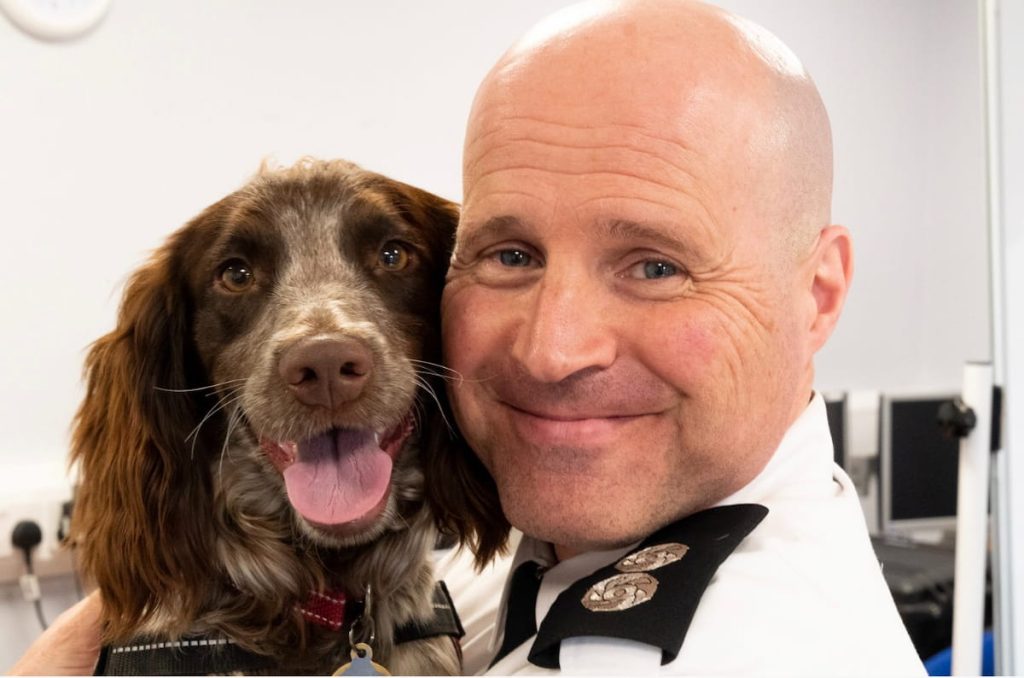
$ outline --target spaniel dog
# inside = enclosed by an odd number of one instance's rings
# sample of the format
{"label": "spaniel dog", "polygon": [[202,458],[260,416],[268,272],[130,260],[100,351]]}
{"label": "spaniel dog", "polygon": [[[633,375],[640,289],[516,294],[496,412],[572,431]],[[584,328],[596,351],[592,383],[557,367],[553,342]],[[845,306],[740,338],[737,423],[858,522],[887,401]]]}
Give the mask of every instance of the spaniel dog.
{"label": "spaniel dog", "polygon": [[375,660],[396,673],[458,674],[458,647],[449,636],[397,638],[397,629],[427,626],[436,605],[430,554],[438,529],[472,548],[483,563],[502,546],[507,531],[492,487],[472,489],[489,478],[449,428],[440,355],[439,300],[453,244],[457,205],[343,161],[304,161],[287,169],[263,169],[246,186],[209,207],[172,236],[128,282],[115,329],[92,346],[86,361],[87,394],[74,422],[72,457],[81,470],[71,533],[84,569],[103,592],[105,640],[112,645],[143,636],[176,647],[198,637],[268,659],[267,672],[327,673],[349,660],[352,642],[368,641]]}

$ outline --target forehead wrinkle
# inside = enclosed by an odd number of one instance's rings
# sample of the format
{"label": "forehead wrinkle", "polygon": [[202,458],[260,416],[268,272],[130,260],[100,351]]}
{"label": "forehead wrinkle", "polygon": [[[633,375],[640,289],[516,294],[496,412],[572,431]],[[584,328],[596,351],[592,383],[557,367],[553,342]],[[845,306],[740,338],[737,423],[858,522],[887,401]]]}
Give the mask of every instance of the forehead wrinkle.
{"label": "forehead wrinkle", "polygon": [[[625,133],[671,144],[681,151],[687,153],[700,153],[697,149],[679,140],[655,133],[648,126],[632,123],[611,121],[593,122],[573,124],[531,115],[510,114],[506,115],[498,114],[493,124],[490,120],[490,109],[501,107],[492,105],[473,117],[471,130],[482,127],[482,131],[477,132],[466,143],[464,148],[468,151],[495,134],[508,133],[517,133],[528,125],[538,125],[542,129],[547,126],[559,129],[550,131],[564,138],[566,131],[598,133]],[[665,126],[659,123],[658,127]]]}
{"label": "forehead wrinkle", "polygon": [[[681,193],[678,187],[650,177],[646,177],[635,173],[611,169],[588,169],[584,170],[554,169],[527,163],[499,167],[488,170],[476,177],[477,182],[484,180],[492,176],[503,172],[518,171],[529,171],[573,177],[596,177],[600,176],[625,177],[639,181],[668,191],[672,193]],[[467,193],[466,202],[471,200]]]}
{"label": "forehead wrinkle", "polygon": [[493,191],[479,187],[498,170],[524,170],[547,171],[572,176],[595,175],[626,176],[695,201],[706,214],[709,186],[718,179],[718,172],[708,165],[703,154],[669,136],[645,132],[638,126],[616,125],[593,128],[558,124],[557,130],[544,121],[539,129],[511,129],[500,125],[489,133],[498,136],[484,147],[476,146],[476,152],[468,151],[464,159],[464,201],[469,204],[478,190],[489,196]]}
{"label": "forehead wrinkle", "polygon": [[[512,147],[517,143],[550,145],[557,148],[585,150],[590,149],[602,149],[631,151],[649,156],[677,171],[692,177],[693,172],[683,164],[682,159],[705,160],[704,154],[682,141],[663,134],[657,134],[638,125],[615,124],[591,125],[572,125],[520,116],[505,117],[486,125],[490,128],[467,143],[464,154],[464,171],[467,176],[492,153]],[[499,136],[480,152],[476,150],[482,142],[490,140],[494,136]],[[515,124],[524,121],[529,124]]]}
{"label": "forehead wrinkle", "polygon": [[[672,225],[678,222],[699,230],[707,241],[712,234],[721,232],[721,228],[713,213],[705,205],[699,197],[683,192],[675,192],[672,202],[664,202],[636,196],[635,194],[625,195],[607,194],[584,201],[581,206],[591,203],[621,200],[627,203],[645,203],[672,213],[668,219],[652,219],[637,221],[626,219],[615,219],[608,223],[616,221],[622,224],[634,224],[649,223],[666,231],[678,229]],[[686,238],[692,245],[694,238]],[[628,235],[627,231],[622,231],[620,235]],[[634,235],[643,235],[637,231]],[[692,246],[685,249],[693,250]],[[654,235],[652,232],[645,235]]]}
{"label": "forehead wrinkle", "polygon": [[[548,159],[572,163],[573,151],[608,154],[624,157],[607,159],[602,163],[593,163],[597,165],[608,163],[613,167],[622,166],[631,166],[636,167],[647,162],[662,166],[667,174],[677,175],[678,179],[690,184],[697,184],[698,180],[693,171],[661,154],[626,143],[602,143],[598,145],[580,145],[522,137],[510,139],[491,147],[488,152],[480,155],[465,169],[469,174],[476,174],[479,166],[487,161],[490,154],[510,148],[526,146],[537,146],[552,149],[553,155]],[[566,174],[614,173],[624,173],[616,169],[595,169],[589,167],[573,172],[550,168],[550,170]],[[473,177],[477,180],[486,177],[489,172],[485,171]],[[661,173],[656,170],[651,170],[652,175],[656,176]],[[635,156],[635,162],[629,162],[630,156]],[[654,179],[649,180],[658,184]]]}

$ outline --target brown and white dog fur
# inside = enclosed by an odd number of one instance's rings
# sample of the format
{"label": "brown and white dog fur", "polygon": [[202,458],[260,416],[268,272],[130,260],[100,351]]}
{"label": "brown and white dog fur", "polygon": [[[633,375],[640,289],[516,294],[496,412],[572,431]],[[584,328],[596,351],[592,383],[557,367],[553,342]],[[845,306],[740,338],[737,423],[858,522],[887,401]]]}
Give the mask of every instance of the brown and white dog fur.
{"label": "brown and white dog fur", "polygon": [[[82,469],[71,533],[85,571],[102,591],[106,641],[116,643],[144,633],[170,639],[193,633],[224,634],[245,649],[270,656],[288,673],[329,672],[348,659],[346,634],[310,624],[297,609],[313,592],[341,589],[359,597],[368,584],[374,593],[375,658],[397,674],[456,674],[460,669],[456,649],[448,636],[394,645],[393,629],[412,620],[430,618],[433,575],[429,557],[439,527],[474,547],[481,562],[500,548],[508,528],[494,499],[474,499],[470,485],[489,482],[475,458],[458,447],[442,419],[446,406],[440,365],[439,301],[453,242],[458,206],[423,191],[340,161],[304,161],[288,169],[261,170],[246,186],[214,204],[173,235],[128,282],[115,329],[92,346],[86,362],[87,393],[74,424],[72,458]],[[370,476],[334,492],[374,491],[367,507],[349,497],[328,511],[308,505],[324,499],[324,481],[288,475],[303,462],[318,472],[352,470]],[[363,461],[345,462],[348,444],[356,445]],[[333,455],[333,460],[308,460],[309,454]]]}

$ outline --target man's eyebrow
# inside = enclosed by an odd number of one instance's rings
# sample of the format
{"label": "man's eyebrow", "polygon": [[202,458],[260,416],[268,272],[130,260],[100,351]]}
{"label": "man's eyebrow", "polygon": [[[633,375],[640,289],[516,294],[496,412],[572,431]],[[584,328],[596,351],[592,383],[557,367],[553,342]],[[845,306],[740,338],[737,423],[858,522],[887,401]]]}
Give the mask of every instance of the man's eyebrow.
{"label": "man's eyebrow", "polygon": [[[668,249],[689,253],[694,253],[694,247],[687,239],[674,235],[671,227],[620,219],[613,219],[600,224],[601,235],[610,239],[623,240],[643,240]],[[459,249],[473,251],[482,242],[505,237],[510,233],[520,233],[528,227],[519,217],[512,215],[500,215],[489,218],[477,226],[472,226],[459,230],[466,235],[457,243]]]}
{"label": "man's eyebrow", "polygon": [[636,239],[649,241],[667,248],[687,252],[693,252],[694,247],[688,240],[674,235],[668,227],[653,225],[634,221],[617,219],[605,223],[603,229],[608,237],[618,239]]}
{"label": "man's eyebrow", "polygon": [[512,215],[499,215],[487,219],[479,225],[460,227],[460,235],[466,235],[457,239],[457,249],[474,250],[479,243],[503,235],[508,231],[520,230],[524,223],[517,217]]}

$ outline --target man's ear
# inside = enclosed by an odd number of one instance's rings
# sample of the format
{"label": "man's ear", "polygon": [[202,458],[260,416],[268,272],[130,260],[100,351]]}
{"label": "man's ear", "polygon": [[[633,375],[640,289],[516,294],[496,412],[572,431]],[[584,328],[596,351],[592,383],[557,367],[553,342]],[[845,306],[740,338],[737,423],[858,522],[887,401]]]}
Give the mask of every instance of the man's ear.
{"label": "man's ear", "polygon": [[809,330],[811,347],[814,352],[820,350],[831,334],[840,316],[853,275],[853,250],[850,232],[844,226],[832,225],[822,229],[813,255],[810,261],[811,269],[810,285],[815,306],[815,310]]}

